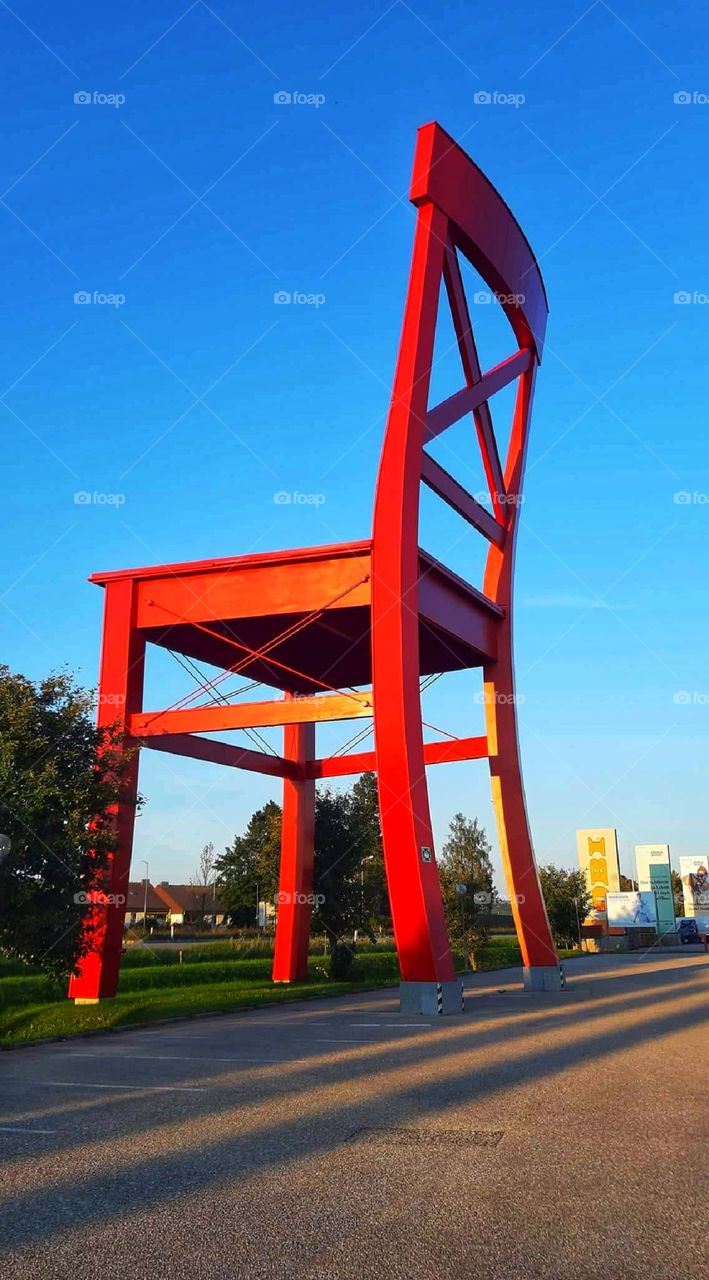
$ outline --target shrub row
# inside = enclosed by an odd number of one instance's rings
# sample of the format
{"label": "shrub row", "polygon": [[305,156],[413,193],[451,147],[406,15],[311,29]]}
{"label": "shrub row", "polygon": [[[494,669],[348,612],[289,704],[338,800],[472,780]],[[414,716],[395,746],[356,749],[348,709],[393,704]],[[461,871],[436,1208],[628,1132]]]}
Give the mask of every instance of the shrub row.
{"label": "shrub row", "polygon": [[215,962],[184,964],[174,964],[151,966],[143,968],[122,970],[119,986],[120,993],[138,992],[145,990],[196,985],[212,983],[269,980],[271,971],[270,959],[257,959],[246,961]]}
{"label": "shrub row", "polygon": [[0,981],[0,1009],[7,1009],[12,1007],[58,1000],[66,996],[66,981],[49,975],[32,974],[4,977]]}

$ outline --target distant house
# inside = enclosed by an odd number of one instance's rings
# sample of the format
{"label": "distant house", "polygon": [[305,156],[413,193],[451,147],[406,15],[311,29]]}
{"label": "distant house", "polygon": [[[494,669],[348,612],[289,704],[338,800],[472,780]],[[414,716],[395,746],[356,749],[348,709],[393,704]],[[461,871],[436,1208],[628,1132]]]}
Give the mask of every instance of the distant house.
{"label": "distant house", "polygon": [[177,885],[165,882],[155,885],[155,892],[162,902],[162,909],[167,923],[177,925],[211,923],[218,925],[224,923],[227,918],[227,909],[220,897],[218,889],[213,886],[185,885]]}
{"label": "distant house", "polygon": [[129,883],[127,896],[126,911],[126,925],[134,925],[143,921],[147,906],[147,918],[155,922],[166,920],[166,905],[164,899],[158,895],[154,886],[148,882],[147,889],[147,903],[146,905],[146,881]]}

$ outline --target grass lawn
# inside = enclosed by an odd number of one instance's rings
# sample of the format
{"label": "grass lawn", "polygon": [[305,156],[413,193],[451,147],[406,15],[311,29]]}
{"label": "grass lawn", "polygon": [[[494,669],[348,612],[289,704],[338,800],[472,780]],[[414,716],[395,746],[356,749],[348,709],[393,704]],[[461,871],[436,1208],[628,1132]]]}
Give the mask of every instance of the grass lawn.
{"label": "grass lawn", "polygon": [[[275,987],[270,980],[271,958],[261,952],[241,951],[227,941],[185,949],[182,964],[176,950],[159,955],[146,949],[128,951],[123,960],[118,997],[94,1006],[76,1006],[65,998],[65,983],[14,961],[0,959],[0,1048],[51,1037],[63,1037],[164,1019],[253,1007],[296,999],[342,994],[397,984],[399,979],[397,959],[393,949],[374,949],[358,952],[354,980],[334,982],[325,974],[323,955],[311,955],[307,981]],[[480,968],[490,970],[521,964],[521,957],[515,937],[490,938]]]}
{"label": "grass lawn", "polygon": [[0,963],[0,1048],[50,1037],[61,1037],[171,1018],[260,1006],[289,1000],[350,993],[398,983],[398,967],[394,952],[363,952],[357,956],[357,978],[352,981],[333,982],[321,971],[323,956],[311,956],[308,980],[283,986],[270,983],[271,960],[267,957],[243,958],[210,958],[208,953],[229,944],[208,944],[185,951],[185,963],[180,965],[176,953],[155,959],[146,952],[125,955],[117,997],[94,1006],[76,1006],[65,998],[66,983],[17,965]]}

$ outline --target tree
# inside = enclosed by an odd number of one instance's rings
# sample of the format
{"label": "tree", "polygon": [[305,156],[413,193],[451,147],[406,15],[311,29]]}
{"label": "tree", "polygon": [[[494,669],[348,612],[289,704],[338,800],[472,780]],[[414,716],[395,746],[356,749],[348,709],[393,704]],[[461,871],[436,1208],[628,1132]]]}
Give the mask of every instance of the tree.
{"label": "tree", "polygon": [[213,875],[215,868],[214,847],[212,842],[208,842],[201,850],[197,871],[191,882],[195,887],[210,887],[213,881]]}
{"label": "tree", "polygon": [[365,772],[355,783],[351,792],[351,817],[353,832],[360,849],[360,872],[364,913],[372,920],[384,921],[390,926],[390,909],[383,853],[383,845],[376,778],[373,772]]}
{"label": "tree", "polygon": [[469,820],[461,813],[457,813],[450,823],[449,834],[443,847],[439,863],[440,882],[449,933],[453,947],[462,953],[466,961],[474,970],[478,966],[482,949],[489,935],[489,919],[492,906],[496,898],[490,846],[484,830],[475,819]]}
{"label": "tree", "polygon": [[0,869],[0,950],[62,976],[73,971],[90,937],[82,927],[88,923],[97,894],[106,894],[107,856],[112,847],[115,804],[129,756],[120,750],[116,733],[94,728],[94,695],[78,687],[69,673],[61,671],[35,683],[0,665],[0,828],[10,843]]}
{"label": "tree", "polygon": [[253,814],[243,835],[234,837],[234,841],[213,864],[219,879],[221,896],[234,924],[253,925],[256,919],[256,900],[275,901],[278,888],[282,810],[276,802],[271,801]]}
{"label": "tree", "polygon": [[578,921],[583,922],[589,913],[592,901],[585,874],[580,870],[567,870],[550,865],[539,868],[540,881],[552,932],[558,946],[576,946],[578,942]]}
{"label": "tree", "polygon": [[[341,948],[342,938],[361,928],[372,936],[371,921],[375,906],[381,900],[382,886],[376,875],[376,859],[381,858],[381,837],[372,775],[361,786],[356,785],[351,792],[336,792],[327,787],[317,789],[315,809],[315,832],[313,928],[324,932],[327,938],[331,972],[341,977],[350,966],[353,956],[352,948]],[[251,923],[254,918],[257,891],[260,899],[277,903],[282,815],[281,807],[272,801],[253,814],[243,835],[237,837],[215,864],[224,901],[235,923]],[[368,856],[375,859],[370,865],[364,861]]]}
{"label": "tree", "polygon": [[195,875],[189,883],[198,891],[195,895],[198,905],[198,910],[203,917],[210,913],[214,898],[217,883],[215,871],[216,861],[214,857],[214,847],[212,842],[208,842],[201,850],[198,867]]}
{"label": "tree", "polygon": [[620,891],[625,892],[632,892],[638,890],[638,882],[626,876],[620,872],[619,877]]}
{"label": "tree", "polygon": [[367,904],[363,899],[362,884],[358,874],[366,844],[360,816],[355,810],[351,793],[338,793],[327,787],[318,790],[315,809],[314,924],[325,932],[328,943],[331,977],[344,977],[349,970],[353,954],[350,948],[341,949],[339,945],[343,937],[360,928],[369,931]]}
{"label": "tree", "polygon": [[671,880],[674,903],[675,917],[681,917],[684,915],[684,895],[681,877],[677,871],[671,870]]}

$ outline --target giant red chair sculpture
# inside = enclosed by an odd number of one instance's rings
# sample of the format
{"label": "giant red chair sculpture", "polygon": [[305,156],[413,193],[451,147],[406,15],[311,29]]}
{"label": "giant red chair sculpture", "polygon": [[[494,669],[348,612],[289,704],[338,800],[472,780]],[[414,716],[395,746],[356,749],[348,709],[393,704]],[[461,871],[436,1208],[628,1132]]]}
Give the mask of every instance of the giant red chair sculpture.
{"label": "giant red chair sculpture", "polygon": [[[273,979],[284,983],[306,977],[312,893],[315,781],[376,768],[389,893],[402,981],[402,1009],[446,1012],[460,1009],[460,983],[454,971],[436,868],[425,767],[454,760],[488,758],[501,851],[528,985],[558,989],[563,983],[536,870],[521,779],[514,690],[512,628],[514,550],[536,367],[540,361],[548,308],[541,276],[529,245],[507,206],[475,164],[434,122],[418,133],[410,197],[418,212],[403,326],[375,496],[372,538],[362,542],[98,574],[91,578],[106,589],[99,706],[102,722],[114,721],[118,705],[126,743],[264,773],[283,778],[282,854]],[[70,985],[70,995],[82,1002],[116,994],[124,921],[123,895],[129,876],[138,763],[135,751],[116,817],[116,841],[103,896],[94,906],[90,947]],[[281,698],[247,703],[233,702],[217,693],[220,676],[201,687],[217,704],[194,706],[194,693],[165,710],[145,710],[141,702],[145,645],[155,644],[282,691]],[[419,679],[430,674],[479,667],[484,672],[485,735],[424,743]],[[480,591],[418,547],[419,484],[424,483],[490,543]],[[515,345],[508,359],[482,373],[471,326],[458,255],[466,257],[504,306]],[[424,446],[451,425],[471,414],[492,499],[490,512],[437,463]],[[428,402],[441,279],[445,285],[462,366],[461,390],[432,408]],[[316,722],[373,716],[375,750],[318,759],[315,747]],[[283,755],[276,756],[199,736],[205,733],[283,724]],[[513,381],[518,385],[506,460],[499,457],[490,408],[491,397]]]}

